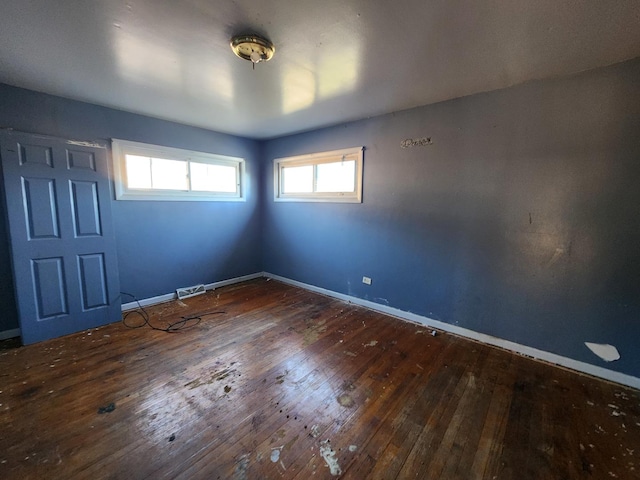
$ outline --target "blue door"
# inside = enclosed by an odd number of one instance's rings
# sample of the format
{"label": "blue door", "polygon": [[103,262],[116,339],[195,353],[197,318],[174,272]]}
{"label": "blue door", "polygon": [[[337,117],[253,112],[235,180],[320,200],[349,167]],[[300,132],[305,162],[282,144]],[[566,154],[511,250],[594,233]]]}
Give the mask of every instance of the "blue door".
{"label": "blue door", "polygon": [[28,344],[117,321],[121,318],[118,271],[112,222],[106,147],[43,136],[1,130],[0,135],[0,153],[8,218],[15,291],[23,343]]}

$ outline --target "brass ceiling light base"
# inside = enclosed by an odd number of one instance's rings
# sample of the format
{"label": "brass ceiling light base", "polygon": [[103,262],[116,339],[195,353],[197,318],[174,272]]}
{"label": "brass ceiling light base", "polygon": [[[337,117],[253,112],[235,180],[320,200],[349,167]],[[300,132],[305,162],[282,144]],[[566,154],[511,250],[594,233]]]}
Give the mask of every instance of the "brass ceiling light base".
{"label": "brass ceiling light base", "polygon": [[270,60],[273,56],[275,52],[275,47],[270,41],[257,35],[238,35],[231,38],[230,45],[234,53],[239,57],[245,60],[251,61],[254,65],[257,63]]}

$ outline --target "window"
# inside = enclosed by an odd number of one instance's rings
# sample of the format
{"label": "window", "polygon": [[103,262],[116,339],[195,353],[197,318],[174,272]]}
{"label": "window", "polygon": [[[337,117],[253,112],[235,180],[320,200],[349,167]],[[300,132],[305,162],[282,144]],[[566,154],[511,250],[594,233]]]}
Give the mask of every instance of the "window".
{"label": "window", "polygon": [[362,192],[363,154],[364,146],[346,149],[291,157],[274,159],[274,201],[340,202],[351,203],[361,203]]}
{"label": "window", "polygon": [[112,143],[114,163],[116,198],[124,200],[151,200],[240,201],[244,200],[242,185],[244,173],[244,160],[239,158],[152,145],[128,141],[113,139]]}

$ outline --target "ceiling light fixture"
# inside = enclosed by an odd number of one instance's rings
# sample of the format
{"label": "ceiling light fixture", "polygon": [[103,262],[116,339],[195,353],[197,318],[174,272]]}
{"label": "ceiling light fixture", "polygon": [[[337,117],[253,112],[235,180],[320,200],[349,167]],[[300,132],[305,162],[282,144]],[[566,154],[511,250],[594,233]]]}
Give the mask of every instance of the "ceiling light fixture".
{"label": "ceiling light fixture", "polygon": [[238,35],[231,38],[230,44],[231,48],[236,55],[241,58],[252,62],[254,69],[256,63],[269,60],[273,57],[275,50],[274,45],[268,40],[257,35]]}

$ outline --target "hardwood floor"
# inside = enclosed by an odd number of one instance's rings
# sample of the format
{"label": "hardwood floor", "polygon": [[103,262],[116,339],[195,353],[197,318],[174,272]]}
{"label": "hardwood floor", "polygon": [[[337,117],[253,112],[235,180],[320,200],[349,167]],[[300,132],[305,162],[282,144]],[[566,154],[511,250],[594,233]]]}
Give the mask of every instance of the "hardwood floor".
{"label": "hardwood floor", "polygon": [[[187,315],[221,311],[188,330],[170,333],[115,324],[26,347],[0,341],[0,478],[7,479],[307,479],[311,478],[376,479],[640,479],[640,393],[444,333],[432,336],[428,329],[274,281],[261,279],[213,291],[201,296],[147,308],[152,323],[160,327]],[[141,317],[130,316],[127,321],[135,324]],[[100,414],[111,403],[115,408]]]}

